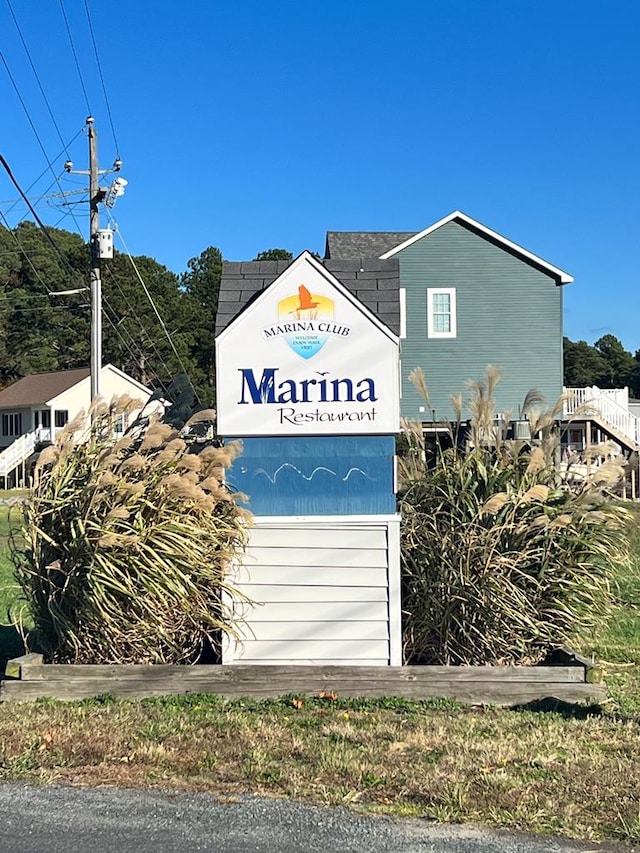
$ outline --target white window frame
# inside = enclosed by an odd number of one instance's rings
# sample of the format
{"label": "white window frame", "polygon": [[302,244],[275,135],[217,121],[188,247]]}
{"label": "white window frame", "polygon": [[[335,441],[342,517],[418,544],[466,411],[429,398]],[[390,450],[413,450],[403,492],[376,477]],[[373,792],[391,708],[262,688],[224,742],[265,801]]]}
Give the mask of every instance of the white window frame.
{"label": "white window frame", "polygon": [[[427,334],[428,338],[457,338],[456,288],[455,288],[427,288]],[[434,296],[445,294],[450,297],[450,330],[445,332],[441,331],[436,331],[434,327]]]}
{"label": "white window frame", "polygon": [[6,412],[2,414],[2,433],[3,437],[8,437],[15,438],[22,435],[22,412]]}

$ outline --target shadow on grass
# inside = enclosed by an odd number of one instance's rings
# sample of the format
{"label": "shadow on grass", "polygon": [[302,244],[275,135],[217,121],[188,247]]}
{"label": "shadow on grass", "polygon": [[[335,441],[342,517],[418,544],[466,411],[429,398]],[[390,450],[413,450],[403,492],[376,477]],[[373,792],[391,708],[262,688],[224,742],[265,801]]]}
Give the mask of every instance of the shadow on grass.
{"label": "shadow on grass", "polygon": [[593,717],[601,717],[605,715],[605,711],[600,704],[582,705],[568,702],[551,697],[533,701],[515,706],[512,710],[519,711],[531,711],[541,713],[554,713],[559,715],[566,719],[572,719],[581,720]]}

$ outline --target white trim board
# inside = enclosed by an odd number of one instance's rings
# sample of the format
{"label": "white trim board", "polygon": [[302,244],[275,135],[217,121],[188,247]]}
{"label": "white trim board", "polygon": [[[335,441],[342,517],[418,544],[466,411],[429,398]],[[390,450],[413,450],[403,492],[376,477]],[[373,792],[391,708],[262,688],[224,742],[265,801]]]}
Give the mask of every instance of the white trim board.
{"label": "white trim board", "polygon": [[346,526],[355,525],[369,527],[390,522],[399,522],[401,518],[400,514],[382,514],[378,515],[371,514],[367,515],[326,515],[304,516],[253,516],[251,523],[255,526],[263,524],[281,527],[289,527],[292,523],[313,526],[334,525],[338,522]]}

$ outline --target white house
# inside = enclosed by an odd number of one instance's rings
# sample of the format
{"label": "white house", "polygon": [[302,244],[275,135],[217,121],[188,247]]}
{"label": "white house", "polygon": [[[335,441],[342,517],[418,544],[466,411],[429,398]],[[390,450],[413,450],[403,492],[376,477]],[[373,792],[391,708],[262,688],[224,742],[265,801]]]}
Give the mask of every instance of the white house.
{"label": "white house", "polygon": [[[87,367],[73,370],[35,374],[22,378],[0,392],[0,478],[8,478],[33,452],[38,443],[52,441],[60,430],[81,411],[87,411],[91,401],[90,372]],[[109,363],[101,369],[101,396],[106,400],[126,394],[146,404],[152,392],[142,384]],[[123,416],[118,428],[123,431],[137,415],[136,411]]]}

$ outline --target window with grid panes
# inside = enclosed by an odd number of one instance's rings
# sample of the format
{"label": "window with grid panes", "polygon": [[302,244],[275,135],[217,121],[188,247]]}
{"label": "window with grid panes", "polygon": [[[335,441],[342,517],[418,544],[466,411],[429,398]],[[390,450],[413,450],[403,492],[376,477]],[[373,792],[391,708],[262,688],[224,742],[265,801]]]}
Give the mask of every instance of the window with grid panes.
{"label": "window with grid panes", "polygon": [[455,288],[427,288],[427,332],[429,338],[456,338],[456,295]]}

